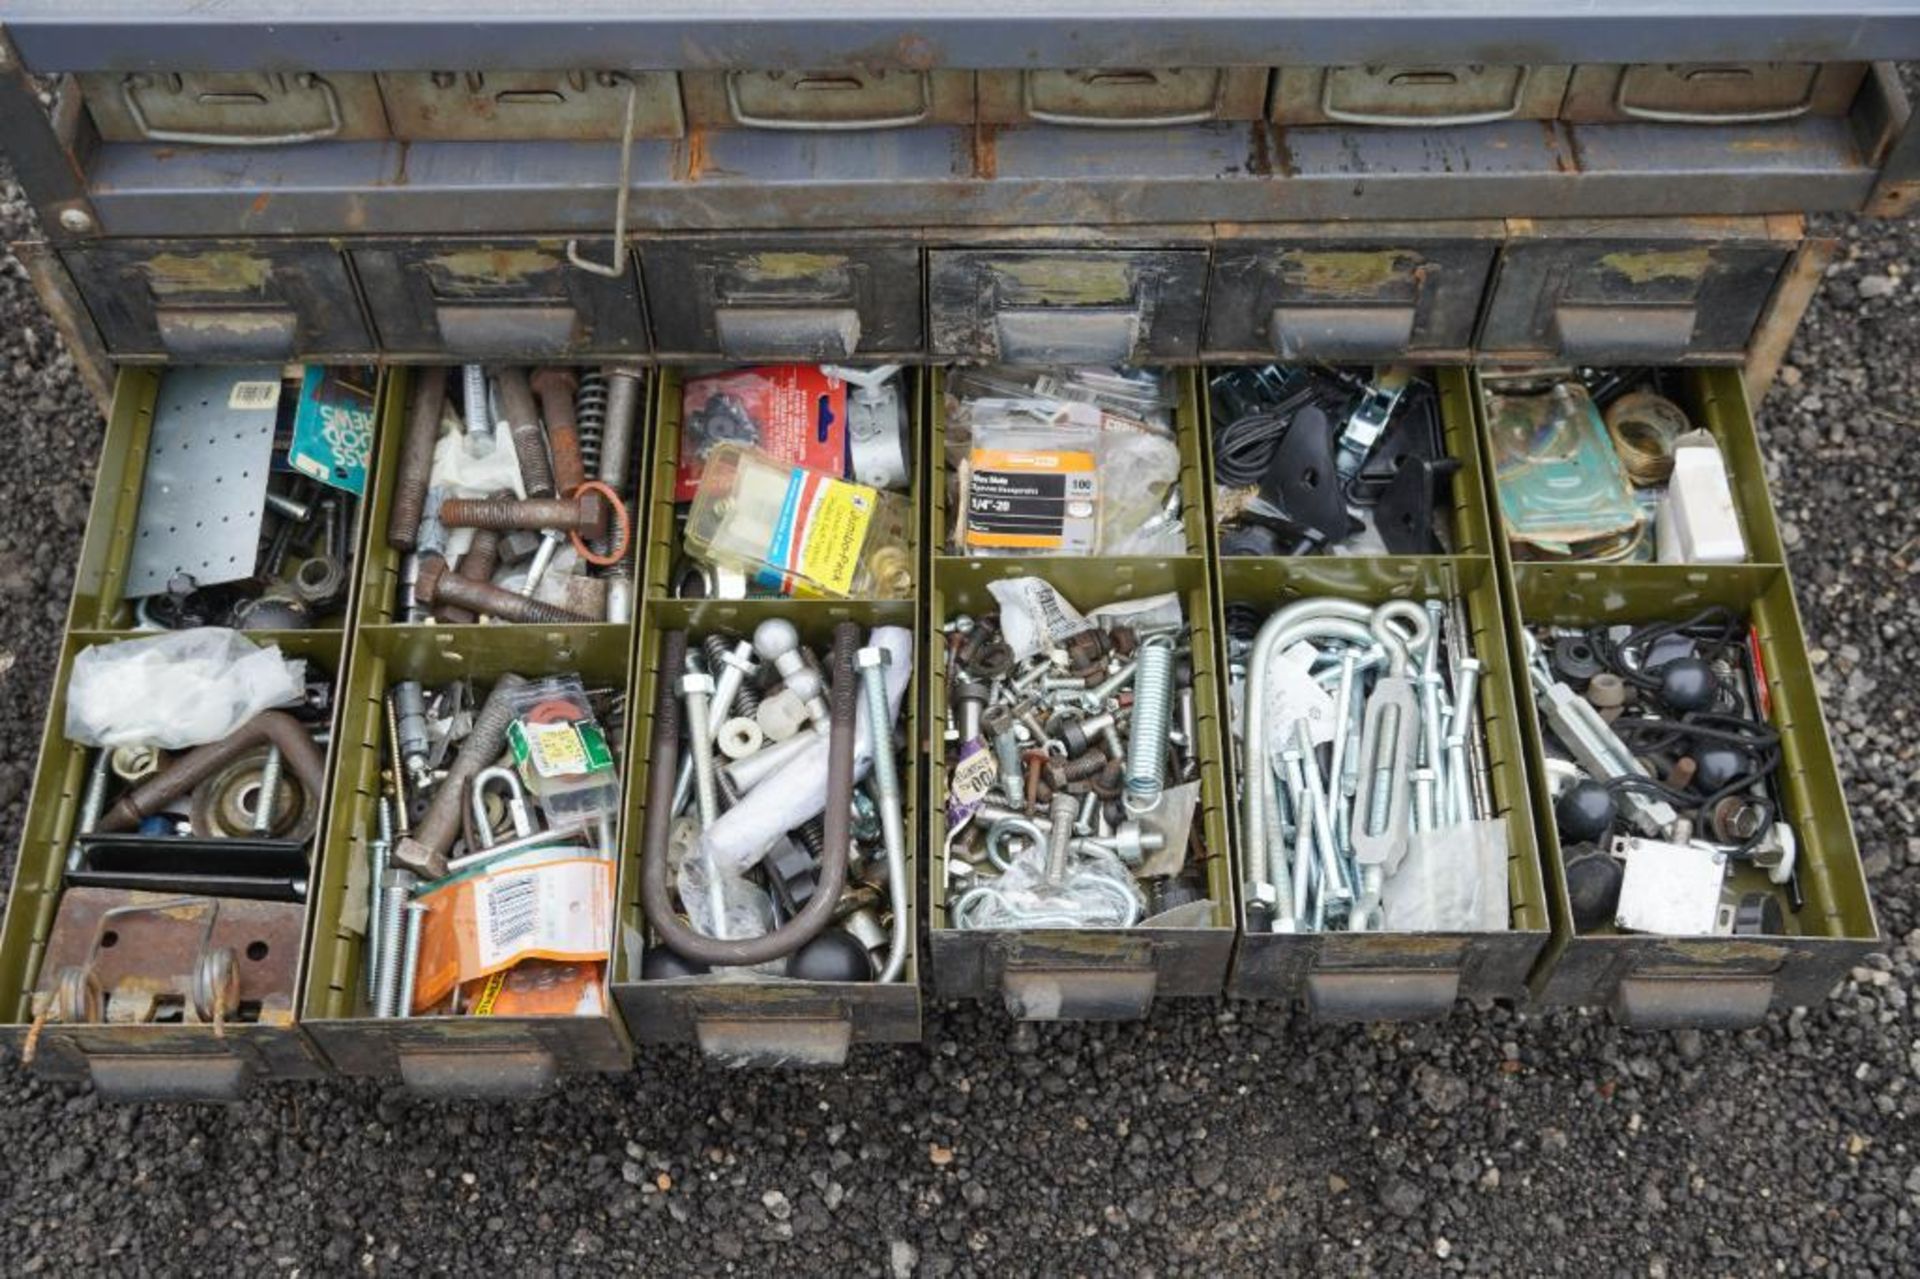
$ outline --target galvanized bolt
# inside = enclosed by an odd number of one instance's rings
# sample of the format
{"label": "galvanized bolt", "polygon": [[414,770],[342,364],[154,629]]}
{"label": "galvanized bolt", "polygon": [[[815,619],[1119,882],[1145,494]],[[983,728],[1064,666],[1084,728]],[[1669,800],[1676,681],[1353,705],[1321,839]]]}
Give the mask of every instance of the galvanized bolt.
{"label": "galvanized bolt", "polygon": [[411,1017],[416,994],[419,962],[422,944],[424,920],[429,908],[421,902],[409,901],[405,904],[405,932],[403,966],[400,982],[399,1002],[394,1015],[403,1018]]}
{"label": "galvanized bolt", "polygon": [[[413,872],[401,867],[390,867],[382,878],[381,921],[368,945],[374,956],[375,974],[374,1015],[379,1018],[391,1018],[397,1016],[405,951],[405,915],[412,889],[418,881]],[[377,936],[377,948],[373,943]]]}
{"label": "galvanized bolt", "polygon": [[283,762],[281,753],[277,747],[269,746],[261,771],[252,828],[254,835],[265,836],[270,834],[279,800],[282,780]]}
{"label": "galvanized bolt", "polygon": [[908,877],[902,793],[894,754],[885,675],[891,663],[891,652],[876,645],[858,649],[855,662],[865,697],[872,755],[871,776],[882,828],[883,845],[887,861],[892,927],[888,958],[878,978],[879,982],[895,982],[903,974],[910,945],[907,929],[907,912],[898,896]]}

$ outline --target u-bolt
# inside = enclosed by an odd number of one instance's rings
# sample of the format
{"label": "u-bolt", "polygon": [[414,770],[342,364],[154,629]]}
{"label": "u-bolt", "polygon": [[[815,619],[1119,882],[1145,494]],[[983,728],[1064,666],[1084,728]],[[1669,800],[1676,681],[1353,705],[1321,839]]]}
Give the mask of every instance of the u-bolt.
{"label": "u-bolt", "polygon": [[[822,818],[824,836],[816,890],[806,906],[786,924],[761,937],[725,940],[708,937],[689,927],[674,910],[670,885],[669,848],[673,798],[680,753],[681,721],[679,695],[672,678],[659,679],[654,711],[649,792],[642,856],[641,900],[644,913],[657,941],[684,959],[719,967],[749,966],[789,956],[818,936],[828,925],[846,884],[851,825],[857,697],[853,655],[859,646],[859,626],[843,621],[834,631],[826,798]],[[686,666],[687,634],[673,630],[664,636],[658,670],[675,673]]]}
{"label": "u-bolt", "polygon": [[472,786],[471,807],[475,838],[482,848],[491,849],[496,843],[485,801],[487,790],[496,783],[506,791],[506,809],[516,838],[525,838],[533,833],[532,821],[520,779],[513,769],[503,766],[492,766],[474,775]]}
{"label": "u-bolt", "polygon": [[1159,805],[1163,792],[1163,769],[1172,705],[1175,659],[1172,639],[1159,637],[1145,644],[1139,652],[1134,677],[1134,704],[1127,744],[1125,781],[1127,810],[1136,813],[1150,812]]}

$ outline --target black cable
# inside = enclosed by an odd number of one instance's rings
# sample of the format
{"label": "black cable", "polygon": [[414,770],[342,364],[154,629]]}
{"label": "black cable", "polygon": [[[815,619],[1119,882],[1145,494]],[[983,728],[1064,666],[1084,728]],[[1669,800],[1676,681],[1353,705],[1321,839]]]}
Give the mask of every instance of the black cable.
{"label": "black cable", "polygon": [[[1646,650],[1659,640],[1673,634],[1686,634],[1718,650],[1733,642],[1741,622],[1732,610],[1723,606],[1712,606],[1681,622],[1653,622],[1635,629],[1616,643],[1611,639],[1605,626],[1594,627],[1589,634],[1590,642],[1603,662],[1624,680],[1640,688],[1650,690],[1658,689],[1661,682],[1657,673],[1661,667],[1647,668],[1630,664],[1625,659],[1625,653]],[[1710,626],[1717,628],[1706,634],[1694,634]]]}

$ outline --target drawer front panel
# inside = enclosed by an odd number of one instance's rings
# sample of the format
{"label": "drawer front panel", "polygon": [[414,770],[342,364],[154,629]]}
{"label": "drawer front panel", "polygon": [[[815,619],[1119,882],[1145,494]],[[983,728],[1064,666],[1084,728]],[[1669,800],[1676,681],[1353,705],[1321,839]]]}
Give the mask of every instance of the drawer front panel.
{"label": "drawer front panel", "polygon": [[1497,249],[1497,239],[1449,241],[1392,240],[1264,241],[1221,244],[1214,253],[1205,344],[1209,356],[1279,357],[1284,360],[1392,360],[1411,354],[1430,358],[1469,351],[1483,293]]}
{"label": "drawer front panel", "polygon": [[377,80],[372,74],[281,72],[177,72],[161,74],[90,73],[79,77],[87,106],[102,139],[109,142],[147,142],[241,146],[287,145],[306,142],[361,140],[388,137],[388,127]]}
{"label": "drawer front panel", "polygon": [[1742,358],[1790,250],[1768,243],[1653,242],[1625,240],[1514,242],[1502,253],[1479,341],[1479,355],[1488,360],[1564,359],[1579,362],[1734,362]]}
{"label": "drawer front panel", "polygon": [[1564,109],[1565,118],[1575,122],[1625,121],[1697,124],[1749,124],[1789,120],[1811,115],[1832,116],[1845,114],[1870,69],[1866,63],[1757,62],[1716,64],[1685,63],[1579,67],[1573,74]]}
{"label": "drawer front panel", "polygon": [[1265,68],[1084,68],[981,72],[977,82],[979,117],[983,123],[1006,124],[1031,123],[1099,127],[1138,127],[1188,125],[1213,121],[1259,119],[1268,74]]}
{"label": "drawer front panel", "polygon": [[933,351],[938,356],[1024,363],[1094,363],[1192,359],[1197,353],[1205,296],[1207,253],[1199,250],[1039,250],[935,249],[929,254],[929,305]]}
{"label": "drawer front panel", "polygon": [[921,268],[919,248],[904,242],[849,244],[845,239],[733,238],[715,237],[653,241],[641,246],[640,256],[658,348],[663,352],[735,359],[843,360],[858,355],[912,355],[923,350]]}
{"label": "drawer front panel", "polygon": [[194,360],[280,359],[365,352],[373,347],[345,260],[337,247],[325,242],[120,242],[65,250],[63,257],[107,344],[116,355]]}
{"label": "drawer front panel", "polygon": [[698,127],[786,130],[850,130],[896,128],[928,124],[971,123],[974,110],[974,80],[972,72],[838,69],[827,71],[745,70],[684,75],[681,82],[689,121]]}
{"label": "drawer front panel", "polygon": [[637,278],[630,261],[619,279],[609,279],[574,267],[568,262],[563,241],[432,242],[356,247],[353,258],[384,350],[404,354],[442,354],[452,357],[529,359],[584,354],[635,354],[648,349]]}
{"label": "drawer front panel", "polygon": [[1275,77],[1270,116],[1275,122],[1288,125],[1349,125],[1422,128],[1471,125],[1521,119],[1552,119],[1558,112],[1569,81],[1568,66],[1479,65],[1443,66],[1391,65],[1280,68]]}
{"label": "drawer front panel", "polygon": [[631,91],[635,138],[672,138],[685,133],[677,76],[667,73],[596,71],[488,71],[383,73],[379,78],[394,136],[405,140],[501,140],[618,141],[622,136]]}

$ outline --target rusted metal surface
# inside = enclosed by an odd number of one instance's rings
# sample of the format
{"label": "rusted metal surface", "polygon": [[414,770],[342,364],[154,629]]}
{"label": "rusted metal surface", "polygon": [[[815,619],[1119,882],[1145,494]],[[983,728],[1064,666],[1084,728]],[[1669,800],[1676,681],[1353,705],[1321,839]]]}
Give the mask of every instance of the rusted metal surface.
{"label": "rusted metal surface", "polygon": [[622,135],[629,89],[634,90],[634,137],[639,138],[674,138],[685,130],[677,78],[671,74],[577,69],[557,71],[503,70],[394,71],[377,77],[393,136],[402,140],[459,141],[512,140],[581,141],[617,141]]}
{"label": "rusted metal surface", "polygon": [[8,247],[27,272],[36,293],[72,356],[83,382],[103,414],[111,407],[114,381],[112,365],[103,340],[70,274],[52,246],[44,240],[16,242]]}
{"label": "rusted metal surface", "polygon": [[1785,359],[1802,320],[1822,284],[1827,269],[1837,255],[1839,241],[1829,238],[1814,238],[1801,243],[1781,275],[1753,337],[1742,374],[1750,404],[1757,408],[1764,400]]}

